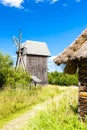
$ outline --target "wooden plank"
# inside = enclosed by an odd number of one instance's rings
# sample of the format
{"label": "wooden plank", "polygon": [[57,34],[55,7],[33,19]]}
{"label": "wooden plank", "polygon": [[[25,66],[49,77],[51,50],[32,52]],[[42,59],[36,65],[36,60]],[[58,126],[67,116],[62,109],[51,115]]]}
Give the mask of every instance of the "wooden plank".
{"label": "wooden plank", "polygon": [[83,65],[85,66],[81,66],[80,65],[79,70],[83,71],[87,69],[87,65]]}
{"label": "wooden plank", "polygon": [[[80,107],[80,109],[78,113],[83,112],[84,113],[84,117],[87,113],[87,109],[83,108],[84,107]],[[81,116],[81,115],[80,114],[80,116]]]}
{"label": "wooden plank", "polygon": [[79,94],[79,97],[87,97],[87,92],[79,92],[78,96]]}
{"label": "wooden plank", "polygon": [[80,117],[81,115],[83,117],[84,115],[84,118],[87,114],[87,110],[82,111],[84,110],[82,109],[78,109],[78,113]]}
{"label": "wooden plank", "polygon": [[82,111],[79,112],[80,117],[84,117],[85,115],[86,114]]}
{"label": "wooden plank", "polygon": [[79,77],[81,75],[86,76],[87,74],[87,72],[86,71],[82,72],[83,71],[78,71]]}
{"label": "wooden plank", "polygon": [[79,88],[79,92],[87,92],[87,87],[83,86],[80,86]]}
{"label": "wooden plank", "polygon": [[79,100],[80,104],[85,103],[83,104],[87,103],[87,98],[79,98]]}
{"label": "wooden plank", "polygon": [[79,63],[79,65],[87,64],[87,57],[86,59],[82,59]]}
{"label": "wooden plank", "polygon": [[81,110],[81,107],[84,111],[85,108],[87,111],[87,104],[83,104],[85,103],[78,105],[80,108]]}
{"label": "wooden plank", "polygon": [[87,114],[87,110],[84,110],[84,111],[80,109],[78,109],[78,111],[79,115],[81,111],[82,112],[85,114]]}
{"label": "wooden plank", "polygon": [[87,79],[83,77],[84,78],[79,78],[79,81],[83,83],[87,83]]}
{"label": "wooden plank", "polygon": [[28,55],[27,58],[27,70],[30,74],[35,76],[42,80],[43,82],[47,84],[48,81],[47,76],[47,70],[46,72],[44,68],[47,68],[47,57],[41,56],[32,55]]}

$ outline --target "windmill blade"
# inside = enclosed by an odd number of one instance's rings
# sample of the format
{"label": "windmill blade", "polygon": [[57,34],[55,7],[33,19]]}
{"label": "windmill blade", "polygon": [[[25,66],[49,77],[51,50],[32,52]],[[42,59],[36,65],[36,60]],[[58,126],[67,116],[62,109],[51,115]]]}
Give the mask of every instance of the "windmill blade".
{"label": "windmill blade", "polygon": [[16,67],[20,66],[24,69],[22,70],[25,70],[25,65],[22,57],[24,49],[23,51],[23,48],[21,48],[21,41],[22,35],[22,31],[20,30],[19,34],[19,38],[17,38],[14,36],[13,35],[13,40],[18,49],[16,53],[17,53]]}
{"label": "windmill blade", "polygon": [[19,43],[18,38],[17,38],[14,36],[13,35],[13,40],[18,49],[19,49]]}
{"label": "windmill blade", "polygon": [[20,48],[22,36],[22,31],[20,29],[19,36],[19,50]]}

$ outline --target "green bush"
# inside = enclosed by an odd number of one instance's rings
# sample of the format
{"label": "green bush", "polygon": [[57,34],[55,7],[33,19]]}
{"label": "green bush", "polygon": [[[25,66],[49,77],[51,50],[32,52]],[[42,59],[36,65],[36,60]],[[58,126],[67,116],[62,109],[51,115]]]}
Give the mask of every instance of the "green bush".
{"label": "green bush", "polygon": [[57,85],[66,86],[74,85],[78,85],[78,81],[77,74],[73,75],[66,74],[57,72],[57,71],[49,73],[48,74],[48,80],[49,84]]}
{"label": "green bush", "polygon": [[13,66],[13,62],[12,58],[8,55],[5,55],[0,52],[0,88],[4,87],[2,86],[8,87],[9,86],[13,88],[19,87],[23,87],[21,88],[26,87],[28,87],[26,86],[30,83],[31,79],[29,73],[28,73],[21,68],[19,68],[15,69]]}
{"label": "green bush", "polygon": [[5,55],[0,52],[0,88],[2,88],[2,87],[6,82],[6,78],[9,72],[10,67],[13,65],[13,62],[10,56],[9,55]]}
{"label": "green bush", "polygon": [[18,87],[23,88],[28,87],[29,84],[31,80],[31,78],[29,74],[29,72],[28,74],[25,70],[24,72],[22,68],[13,69],[15,68],[11,68],[10,67],[9,72],[6,79],[6,85],[11,87],[14,88],[20,88]]}

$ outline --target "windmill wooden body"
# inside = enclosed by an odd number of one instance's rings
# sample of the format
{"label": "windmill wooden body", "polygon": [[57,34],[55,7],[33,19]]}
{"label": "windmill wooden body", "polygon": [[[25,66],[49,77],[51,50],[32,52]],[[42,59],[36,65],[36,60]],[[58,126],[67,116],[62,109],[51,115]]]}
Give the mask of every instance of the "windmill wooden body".
{"label": "windmill wooden body", "polygon": [[47,57],[51,56],[50,55],[50,53],[46,43],[44,42],[32,41],[28,40],[21,44],[19,44],[20,42],[18,43],[15,37],[14,39],[15,45],[16,43],[18,48],[17,55],[17,59],[16,66],[20,66],[25,70],[31,74],[32,79],[36,82],[44,85],[48,83],[47,72]]}
{"label": "windmill wooden body", "polygon": [[63,64],[61,63],[65,63],[66,65],[65,70],[64,68],[64,72],[71,74],[76,74],[74,73],[78,72],[78,78],[79,84],[78,82],[79,87],[78,96],[78,108],[79,118],[83,120],[87,120],[86,115],[87,117],[87,29],[85,30],[84,30],[80,36],[67,48],[59,55],[54,59],[54,62],[58,65]]}

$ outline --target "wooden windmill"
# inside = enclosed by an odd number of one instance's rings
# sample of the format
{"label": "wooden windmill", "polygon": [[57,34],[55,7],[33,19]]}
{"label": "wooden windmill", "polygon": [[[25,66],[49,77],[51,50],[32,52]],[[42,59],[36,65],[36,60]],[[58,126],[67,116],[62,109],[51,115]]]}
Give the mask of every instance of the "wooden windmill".
{"label": "wooden windmill", "polygon": [[40,84],[44,85],[48,83],[47,72],[47,59],[50,55],[50,53],[46,43],[45,42],[33,41],[27,40],[23,43],[21,45],[21,40],[22,34],[20,31],[19,36],[19,38],[18,38],[14,36],[13,35],[13,40],[15,44],[17,47],[17,56],[16,67],[22,67],[23,69],[24,70],[25,70],[31,75],[32,79],[35,83],[35,84],[38,83],[42,83]]}
{"label": "wooden windmill", "polygon": [[25,49],[21,47],[21,43],[22,33],[20,30],[19,37],[20,38],[18,38],[14,36],[13,35],[13,40],[17,48],[16,54],[17,54],[16,67],[20,66],[24,69],[22,70],[25,70],[25,65],[23,57],[25,54]]}

